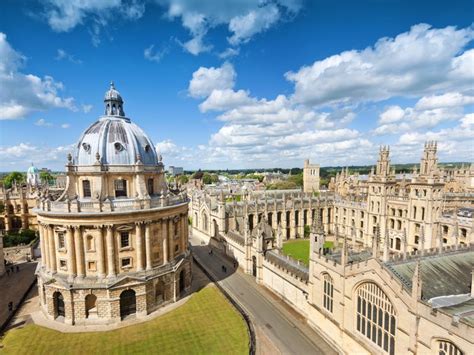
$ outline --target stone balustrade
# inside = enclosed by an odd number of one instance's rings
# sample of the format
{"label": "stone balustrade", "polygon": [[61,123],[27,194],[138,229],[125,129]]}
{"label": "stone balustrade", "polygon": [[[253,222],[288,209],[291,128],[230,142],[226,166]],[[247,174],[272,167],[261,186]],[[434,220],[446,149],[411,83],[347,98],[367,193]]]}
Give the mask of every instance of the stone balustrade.
{"label": "stone balustrade", "polygon": [[134,210],[141,210],[145,209],[169,207],[189,202],[188,198],[186,194],[153,196],[150,198],[132,198],[96,200],[81,200],[77,199],[73,200],[55,201],[51,201],[46,199],[40,200],[39,199],[37,208],[42,211],[61,213],[89,213],[112,212],[116,212]]}

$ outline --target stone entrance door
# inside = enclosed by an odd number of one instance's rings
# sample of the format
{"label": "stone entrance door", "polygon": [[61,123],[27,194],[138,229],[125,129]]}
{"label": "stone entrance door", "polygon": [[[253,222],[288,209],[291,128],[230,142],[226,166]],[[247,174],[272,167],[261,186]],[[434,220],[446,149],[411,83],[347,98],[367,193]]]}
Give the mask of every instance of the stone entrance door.
{"label": "stone entrance door", "polygon": [[255,278],[257,275],[257,265],[256,256],[252,256],[252,274]]}
{"label": "stone entrance door", "polygon": [[65,309],[64,300],[62,294],[59,292],[55,292],[53,297],[56,317],[61,317],[59,316],[65,317]]}
{"label": "stone entrance door", "polygon": [[121,293],[120,298],[120,315],[122,319],[129,315],[135,314],[136,312],[136,298],[135,291],[133,290],[126,290]]}

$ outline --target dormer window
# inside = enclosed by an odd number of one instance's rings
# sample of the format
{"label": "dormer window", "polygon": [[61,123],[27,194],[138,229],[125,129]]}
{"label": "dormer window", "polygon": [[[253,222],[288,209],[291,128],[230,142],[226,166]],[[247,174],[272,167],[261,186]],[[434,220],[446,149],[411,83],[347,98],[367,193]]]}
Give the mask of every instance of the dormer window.
{"label": "dormer window", "polygon": [[90,152],[91,148],[90,144],[86,143],[82,143],[82,145],[83,149],[87,152]]}
{"label": "dormer window", "polygon": [[124,149],[123,145],[119,142],[115,142],[114,145],[115,150],[118,152],[122,151]]}
{"label": "dormer window", "polygon": [[150,145],[147,144],[145,147],[145,150],[147,153],[150,152],[151,148],[150,149]]}

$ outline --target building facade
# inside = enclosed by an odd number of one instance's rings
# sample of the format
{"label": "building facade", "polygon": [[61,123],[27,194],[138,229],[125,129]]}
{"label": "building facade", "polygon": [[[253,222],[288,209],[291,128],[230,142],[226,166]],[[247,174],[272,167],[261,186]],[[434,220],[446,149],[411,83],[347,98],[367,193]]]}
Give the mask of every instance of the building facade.
{"label": "building facade", "polygon": [[164,166],[151,141],[141,129],[125,116],[122,98],[112,84],[105,96],[105,114],[84,132],[75,147],[74,155],[69,154],[66,169],[66,188],[57,201],[44,194],[38,202],[37,214],[43,258],[37,271],[39,293],[43,312],[48,318],[63,321],[69,324],[101,324],[118,322],[129,316],[143,317],[167,303],[175,301],[189,289],[191,282],[191,260],[188,244],[188,199],[184,193],[172,194],[167,187],[164,174]]}
{"label": "building facade", "polygon": [[[366,179],[349,175],[347,168],[337,179],[338,186],[317,196],[299,191],[272,191],[244,194],[241,201],[221,191],[194,191],[190,208],[194,234],[218,247],[237,260],[241,269],[255,277],[256,282],[270,289],[301,314],[340,353],[375,354],[470,354],[474,348],[474,220],[473,215],[474,195],[463,178],[462,188],[454,192],[446,187],[452,175],[437,168],[436,143],[425,144],[419,171],[414,171],[409,177],[396,175],[390,165],[389,147],[382,147],[376,167]],[[309,238],[309,265],[282,254],[281,250],[286,239]]]}

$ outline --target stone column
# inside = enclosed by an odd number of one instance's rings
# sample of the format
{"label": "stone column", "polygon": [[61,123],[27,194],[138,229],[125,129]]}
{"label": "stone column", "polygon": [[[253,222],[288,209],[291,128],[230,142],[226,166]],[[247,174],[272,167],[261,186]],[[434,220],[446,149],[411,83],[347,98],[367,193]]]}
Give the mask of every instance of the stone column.
{"label": "stone column", "polygon": [[75,252],[73,230],[72,226],[67,226],[66,236],[67,250],[67,265],[68,275],[72,277],[76,276],[76,254]]}
{"label": "stone column", "polygon": [[166,219],[162,219],[161,223],[162,229],[162,240],[163,264],[167,264],[168,262],[168,243],[167,230],[167,226],[168,220]]}
{"label": "stone column", "polygon": [[187,245],[187,218],[186,214],[182,214],[180,219],[181,225],[180,242],[181,240],[181,250],[183,253],[186,249]]}
{"label": "stone column", "polygon": [[84,277],[85,275],[85,257],[83,235],[82,227],[78,226],[74,228],[75,233],[74,238],[76,250],[76,258],[77,276],[80,277]]}
{"label": "stone column", "polygon": [[142,223],[136,223],[136,230],[135,234],[136,240],[136,250],[137,262],[137,266],[136,270],[139,272],[144,270],[143,249],[142,227]]}
{"label": "stone column", "polygon": [[174,223],[173,219],[170,218],[168,221],[168,236],[167,234],[168,242],[168,254],[169,260],[172,260],[174,257],[174,241],[173,243],[174,238],[173,229]]}
{"label": "stone column", "polygon": [[152,268],[152,256],[151,235],[151,222],[145,224],[145,243],[146,263],[146,270],[151,270]]}
{"label": "stone column", "polygon": [[48,225],[46,228],[47,233],[48,237],[47,236],[49,247],[49,254],[48,254],[51,272],[56,273],[57,271],[56,247],[54,232],[53,227]]}
{"label": "stone column", "polygon": [[109,225],[105,228],[107,228],[107,257],[108,277],[114,277],[116,276],[115,263],[115,248],[113,234],[113,225]]}
{"label": "stone column", "polygon": [[42,224],[38,224],[39,231],[40,235],[41,248],[41,252],[42,264],[45,270],[48,269],[48,265],[47,256],[48,250],[46,236],[46,230]]}
{"label": "stone column", "polygon": [[104,231],[101,225],[100,227],[96,227],[100,230],[100,234],[96,241],[97,256],[97,263],[98,277],[100,278],[104,278],[105,276],[105,264],[104,243]]}

